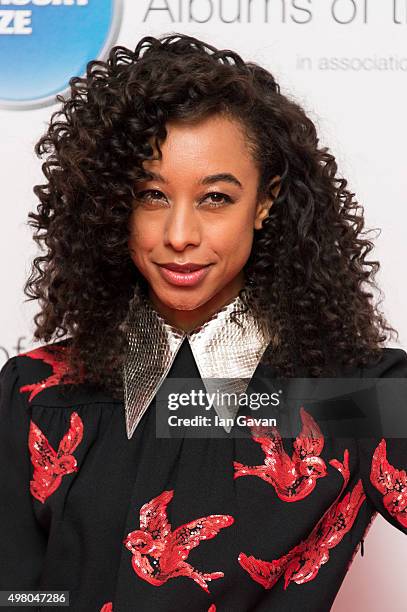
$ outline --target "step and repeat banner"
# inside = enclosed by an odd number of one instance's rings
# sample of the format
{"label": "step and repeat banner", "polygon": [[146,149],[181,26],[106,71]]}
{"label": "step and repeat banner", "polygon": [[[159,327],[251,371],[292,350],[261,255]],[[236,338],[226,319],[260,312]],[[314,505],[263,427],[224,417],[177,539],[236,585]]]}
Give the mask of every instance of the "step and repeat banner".
{"label": "step and repeat banner", "polygon": [[[407,140],[406,110],[407,106],[407,2],[402,0],[62,0],[0,0],[0,102],[1,208],[0,241],[1,269],[0,366],[11,356],[35,346],[32,339],[35,304],[26,302],[22,290],[32,259],[37,252],[27,222],[27,213],[38,205],[31,188],[42,181],[41,164],[33,152],[34,144],[46,129],[50,116],[60,106],[54,96],[69,93],[68,82],[73,75],[82,76],[90,59],[105,59],[110,47],[118,43],[133,49],[142,36],[181,32],[190,34],[218,47],[236,50],[244,59],[258,62],[273,72],[283,92],[301,103],[319,130],[320,140],[337,158],[340,174],[347,178],[359,202],[364,206],[367,228],[380,227],[375,256],[383,264],[377,280],[384,292],[383,312],[400,333],[400,343],[391,345],[407,348],[407,325],[403,307],[407,300],[406,283],[402,281],[406,259],[407,183],[405,144]],[[373,523],[365,543],[363,556],[357,554],[333,607],[335,612],[347,609],[380,612],[386,607],[395,612],[405,611],[407,599],[407,549],[405,537],[379,517]]]}

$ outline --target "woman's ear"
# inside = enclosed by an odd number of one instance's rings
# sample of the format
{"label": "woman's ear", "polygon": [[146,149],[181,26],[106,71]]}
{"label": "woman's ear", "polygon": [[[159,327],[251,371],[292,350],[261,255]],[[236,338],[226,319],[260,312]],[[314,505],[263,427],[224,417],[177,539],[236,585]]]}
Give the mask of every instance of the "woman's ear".
{"label": "woman's ear", "polygon": [[273,202],[271,199],[268,199],[258,204],[254,221],[254,229],[258,230],[262,229],[262,223],[264,219],[268,216],[271,206]]}
{"label": "woman's ear", "polygon": [[268,215],[271,207],[274,201],[277,197],[279,193],[281,185],[280,181],[281,177],[278,175],[271,180],[270,187],[275,184],[275,186],[271,189],[272,197],[266,198],[257,204],[256,215],[254,221],[254,228],[258,230],[262,228],[262,222]]}

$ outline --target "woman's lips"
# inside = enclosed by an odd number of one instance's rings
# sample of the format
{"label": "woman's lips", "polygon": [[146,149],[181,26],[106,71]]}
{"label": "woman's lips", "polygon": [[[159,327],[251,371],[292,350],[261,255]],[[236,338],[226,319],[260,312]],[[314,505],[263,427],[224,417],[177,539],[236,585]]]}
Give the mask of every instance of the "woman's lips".
{"label": "woman's lips", "polygon": [[178,286],[193,286],[200,282],[207,274],[211,266],[211,264],[192,272],[184,272],[174,271],[159,265],[158,267],[163,278],[172,284]]}

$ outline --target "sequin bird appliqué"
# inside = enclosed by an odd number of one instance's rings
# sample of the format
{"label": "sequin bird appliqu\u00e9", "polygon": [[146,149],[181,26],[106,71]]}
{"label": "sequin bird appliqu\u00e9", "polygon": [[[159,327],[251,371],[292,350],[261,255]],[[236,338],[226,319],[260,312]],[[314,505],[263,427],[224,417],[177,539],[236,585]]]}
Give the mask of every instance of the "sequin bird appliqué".
{"label": "sequin bird appliqu\u00e9", "polygon": [[[67,374],[64,379],[64,384],[77,383],[78,381],[72,379],[67,372],[66,357],[66,346],[52,346],[52,350],[46,347],[40,347],[26,353],[22,353],[21,356],[25,356],[33,359],[40,360],[44,363],[51,366],[52,370],[51,374],[43,379],[34,383],[27,384],[20,387],[20,392],[29,392],[28,400],[30,403],[36,395],[48,388],[61,384],[63,375]],[[81,379],[83,381],[83,370]]]}
{"label": "sequin bird appliqu\u00e9", "polygon": [[303,499],[315,489],[317,479],[325,477],[327,473],[326,464],[320,456],[324,445],[324,437],[319,427],[311,415],[301,407],[300,412],[302,423],[302,430],[295,440],[293,446],[293,453],[291,459],[284,449],[281,435],[276,427],[255,426],[250,428],[252,439],[260,445],[265,455],[264,464],[255,466],[247,466],[234,460],[235,478],[243,476],[258,476],[273,486],[279,498],[284,501],[293,502]]}
{"label": "sequin bird appliqu\u00e9", "polygon": [[191,549],[199,545],[202,540],[207,540],[215,537],[221,529],[229,526],[234,522],[234,518],[229,515],[214,514],[198,518],[180,526],[173,530],[167,518],[167,506],[173,497],[174,491],[168,489],[142,506],[140,513],[140,528],[129,533],[123,542],[126,547],[132,554],[132,566],[137,575],[151,584],[157,586],[164,584],[167,580],[180,576],[186,576],[192,579],[208,593],[207,581],[223,577],[224,573],[220,571],[207,573],[203,573],[195,569],[191,564],[186,561]]}
{"label": "sequin bird appliqu\u00e9", "polygon": [[30,424],[29,439],[29,448],[31,457],[31,461],[34,467],[33,478],[30,482],[30,490],[33,496],[42,503],[53,493],[57,490],[60,485],[64,475],[69,474],[78,470],[77,462],[76,458],[72,454],[82,440],[83,434],[83,423],[77,412],[72,412],[70,419],[70,425],[68,430],[59,443],[58,451],[55,451],[44,434],[36,424],[31,420]]}

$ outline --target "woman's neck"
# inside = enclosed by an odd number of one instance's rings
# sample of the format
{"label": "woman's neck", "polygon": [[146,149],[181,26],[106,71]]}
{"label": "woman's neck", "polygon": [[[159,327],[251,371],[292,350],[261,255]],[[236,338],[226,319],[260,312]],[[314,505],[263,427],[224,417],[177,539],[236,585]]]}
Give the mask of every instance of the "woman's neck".
{"label": "woman's neck", "polygon": [[209,300],[203,304],[193,309],[183,309],[181,303],[179,307],[170,307],[159,299],[153,291],[149,288],[148,293],[148,297],[152,305],[159,314],[169,323],[175,327],[188,333],[201,325],[207,321],[217,312],[226,305],[233,301],[238,295],[240,290],[245,286],[241,283],[236,283],[232,286],[228,285]]}

